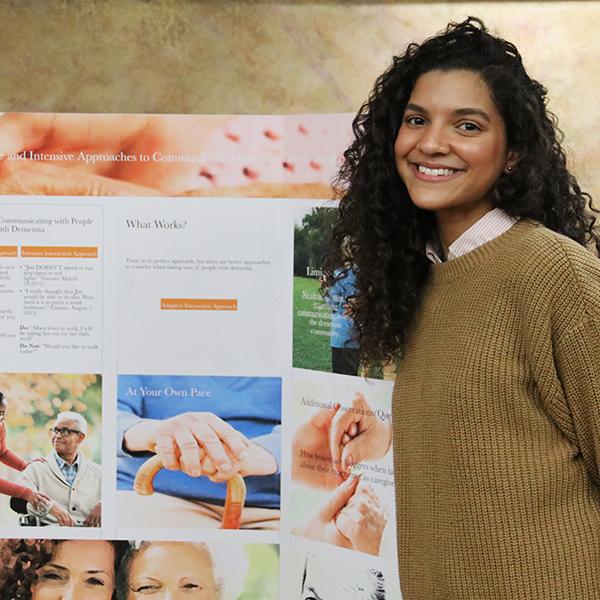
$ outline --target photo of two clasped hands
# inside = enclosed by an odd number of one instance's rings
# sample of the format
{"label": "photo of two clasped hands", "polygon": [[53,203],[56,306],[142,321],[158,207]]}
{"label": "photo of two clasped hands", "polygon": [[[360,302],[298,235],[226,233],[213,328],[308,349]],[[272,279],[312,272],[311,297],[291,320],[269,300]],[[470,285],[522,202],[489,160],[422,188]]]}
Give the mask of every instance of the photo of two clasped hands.
{"label": "photo of two clasped hands", "polygon": [[390,516],[389,512],[372,486],[361,479],[363,463],[377,461],[383,458],[389,451],[392,439],[392,432],[389,414],[373,408],[361,392],[350,394],[346,392],[329,408],[318,408],[308,418],[298,425],[294,434],[292,452],[292,476],[294,483],[313,490],[330,492],[329,496],[307,512],[300,522],[293,526],[292,533],[301,536],[379,556],[382,537]]}

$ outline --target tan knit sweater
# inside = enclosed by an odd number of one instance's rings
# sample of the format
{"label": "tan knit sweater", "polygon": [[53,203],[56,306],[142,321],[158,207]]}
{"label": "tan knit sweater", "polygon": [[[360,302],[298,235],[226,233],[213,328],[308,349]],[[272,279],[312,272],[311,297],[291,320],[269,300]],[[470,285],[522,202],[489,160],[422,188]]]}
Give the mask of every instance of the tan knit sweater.
{"label": "tan knit sweater", "polygon": [[522,221],[496,239],[455,260],[435,266],[396,380],[393,399],[399,562],[403,600],[600,600],[600,261],[578,244],[541,226]]}

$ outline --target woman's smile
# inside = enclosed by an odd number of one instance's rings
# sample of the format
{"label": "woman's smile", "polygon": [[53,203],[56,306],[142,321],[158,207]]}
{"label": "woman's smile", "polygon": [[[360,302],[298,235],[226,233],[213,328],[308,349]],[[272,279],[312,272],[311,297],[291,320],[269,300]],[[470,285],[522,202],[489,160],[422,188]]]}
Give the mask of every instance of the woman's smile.
{"label": "woman's smile", "polygon": [[452,177],[464,172],[464,170],[446,166],[427,163],[421,163],[417,164],[411,164],[411,166],[415,172],[414,174],[416,178],[422,181],[435,183],[448,180]]}

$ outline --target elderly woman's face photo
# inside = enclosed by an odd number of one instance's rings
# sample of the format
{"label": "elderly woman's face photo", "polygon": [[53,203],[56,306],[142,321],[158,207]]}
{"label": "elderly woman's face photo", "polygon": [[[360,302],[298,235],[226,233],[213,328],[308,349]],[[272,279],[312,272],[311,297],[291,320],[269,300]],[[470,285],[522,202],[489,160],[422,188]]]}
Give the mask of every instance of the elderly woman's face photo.
{"label": "elderly woman's face photo", "polygon": [[37,571],[38,579],[32,590],[32,600],[111,600],[114,587],[114,549],[110,542],[86,540],[73,540],[63,542],[58,546],[52,559]]}
{"label": "elderly woman's face photo", "polygon": [[516,161],[511,152],[507,152],[504,123],[491,97],[487,84],[474,71],[433,71],[422,75],[418,80],[407,105],[395,145],[395,150],[398,169],[414,204],[423,209],[435,211],[462,211],[479,207],[483,214],[492,208],[494,185],[504,171]]}
{"label": "elderly woman's face photo", "polygon": [[193,544],[181,543],[158,542],[153,543],[139,551],[133,559],[130,567],[127,600],[142,599],[146,596],[151,596],[153,600],[217,600],[211,557],[206,550]]}

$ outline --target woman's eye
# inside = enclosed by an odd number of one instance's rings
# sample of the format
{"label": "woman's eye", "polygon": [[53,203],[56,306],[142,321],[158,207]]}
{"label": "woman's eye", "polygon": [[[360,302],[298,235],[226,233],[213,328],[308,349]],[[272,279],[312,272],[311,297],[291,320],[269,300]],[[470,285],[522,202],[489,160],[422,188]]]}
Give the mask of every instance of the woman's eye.
{"label": "woman's eye", "polygon": [[407,116],[404,121],[408,124],[415,126],[420,126],[425,124],[425,120],[423,117],[419,116]]}
{"label": "woman's eye", "polygon": [[106,585],[105,581],[97,577],[89,577],[86,581],[87,584],[93,586],[104,586]]}
{"label": "woman's eye", "polygon": [[160,588],[161,587],[157,585],[153,585],[147,584],[149,585],[143,585],[136,587],[132,588],[132,591],[137,593],[144,594],[152,594],[157,592]]}
{"label": "woman's eye", "polygon": [[42,581],[53,582],[59,582],[65,579],[61,573],[53,571],[46,571],[48,572],[43,572],[40,576],[40,580]]}
{"label": "woman's eye", "polygon": [[472,122],[465,122],[459,125],[459,127],[465,131],[470,132],[482,131],[481,130],[481,128],[476,124]]}
{"label": "woman's eye", "polygon": [[196,584],[192,583],[187,583],[182,586],[183,589],[192,589],[199,588],[200,586]]}

